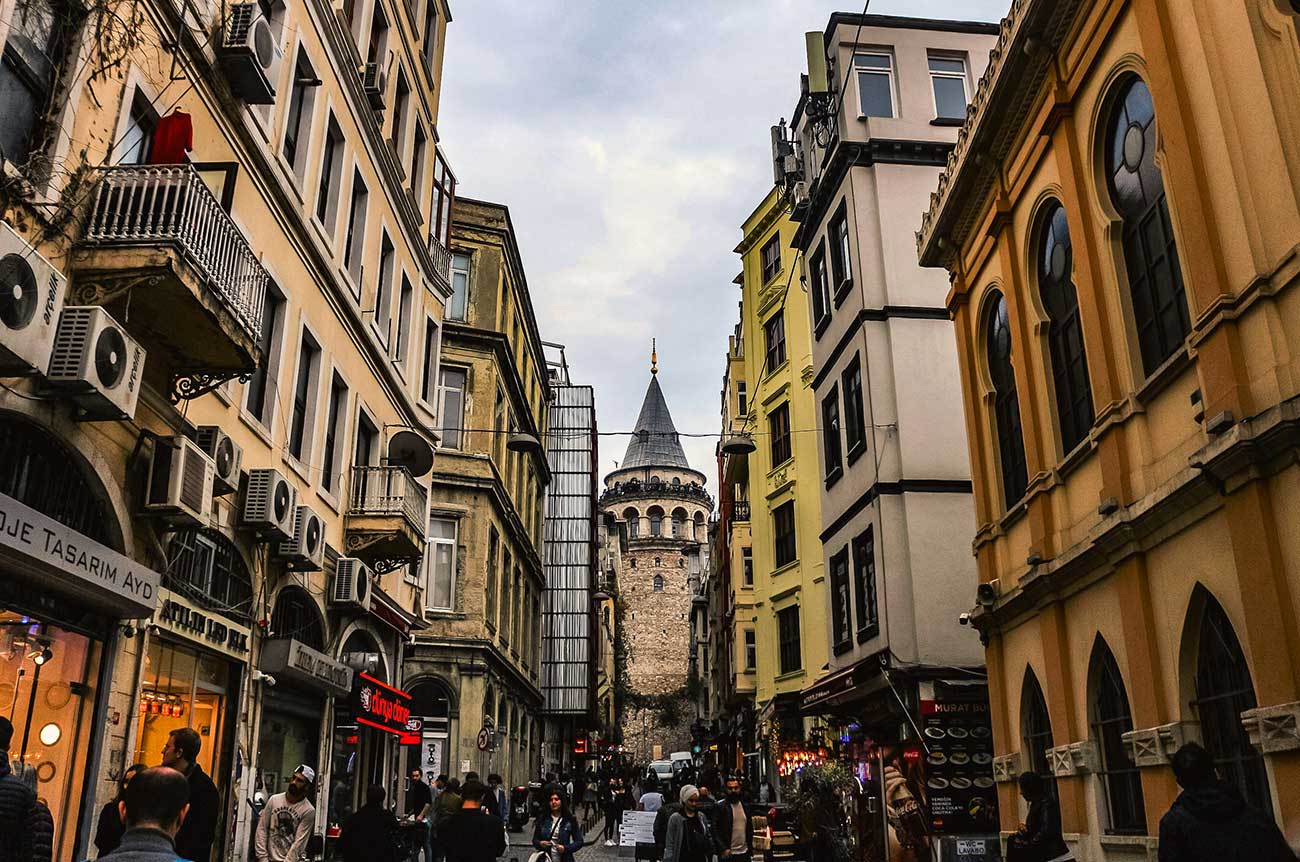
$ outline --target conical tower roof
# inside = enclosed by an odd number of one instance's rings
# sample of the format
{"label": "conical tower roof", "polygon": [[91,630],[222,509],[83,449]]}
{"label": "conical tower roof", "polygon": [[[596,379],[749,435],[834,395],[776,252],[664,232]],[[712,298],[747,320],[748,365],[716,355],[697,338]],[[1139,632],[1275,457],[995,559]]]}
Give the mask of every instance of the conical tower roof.
{"label": "conical tower roof", "polygon": [[691,469],[684,452],[656,375],[652,375],[635,429],[619,469],[645,467],[670,467]]}

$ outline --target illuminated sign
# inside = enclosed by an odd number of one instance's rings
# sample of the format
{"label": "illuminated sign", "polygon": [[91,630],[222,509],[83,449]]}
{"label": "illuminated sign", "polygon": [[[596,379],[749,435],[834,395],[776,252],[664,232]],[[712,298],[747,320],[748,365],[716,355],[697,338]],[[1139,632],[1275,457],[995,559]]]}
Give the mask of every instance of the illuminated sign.
{"label": "illuminated sign", "polygon": [[411,696],[407,693],[384,683],[364,672],[358,672],[355,676],[351,702],[355,722],[401,737],[407,734],[407,723],[411,716]]}

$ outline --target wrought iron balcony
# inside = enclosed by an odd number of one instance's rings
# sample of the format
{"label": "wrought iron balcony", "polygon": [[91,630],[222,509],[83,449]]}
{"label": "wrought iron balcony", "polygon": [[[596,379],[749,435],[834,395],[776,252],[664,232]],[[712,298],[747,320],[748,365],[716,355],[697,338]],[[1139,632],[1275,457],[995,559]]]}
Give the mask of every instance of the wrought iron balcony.
{"label": "wrought iron balcony", "polygon": [[427,492],[403,466],[354,466],[351,470],[349,501],[345,521],[345,546],[348,555],[362,558],[376,573],[386,573],[409,563],[418,563],[423,556],[425,545],[425,521],[427,509]]}
{"label": "wrought iron balcony", "polygon": [[71,263],[75,302],[116,307],[116,316],[148,350],[146,377],[168,374],[174,400],[196,396],[229,378],[251,374],[260,362],[261,316],[269,277],[242,234],[193,166],[187,165],[124,165],[101,168],[83,236],[74,251]]}
{"label": "wrought iron balcony", "polygon": [[450,289],[450,273],[451,255],[448,249],[434,236],[430,234],[428,246],[434,265],[434,275],[446,289]]}
{"label": "wrought iron balcony", "polygon": [[750,502],[747,500],[739,500],[731,502],[731,522],[746,522],[750,521]]}

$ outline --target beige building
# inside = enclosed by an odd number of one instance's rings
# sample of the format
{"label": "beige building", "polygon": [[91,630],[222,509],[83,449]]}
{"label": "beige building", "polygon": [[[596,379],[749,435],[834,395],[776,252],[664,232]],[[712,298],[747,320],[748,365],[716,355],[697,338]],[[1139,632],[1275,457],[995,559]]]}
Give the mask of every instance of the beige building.
{"label": "beige building", "polygon": [[1030,0],[1014,3],[917,237],[921,263],[948,270],[975,492],[979,599],[972,619],[986,641],[1003,831],[1016,828],[1015,773],[1028,769],[1054,776],[1068,842],[1079,859],[1154,859],[1160,821],[1178,793],[1168,759],[1187,740],[1202,740],[1225,779],[1281,826],[1292,846],[1300,846],[1300,648],[1296,633],[1300,572],[1300,536],[1289,513],[1300,491],[1297,451],[1300,189],[1296,154],[1300,152],[1300,48],[1296,4],[1263,0],[1209,6],[1183,0],[1063,3]]}
{"label": "beige building", "polygon": [[10,291],[0,323],[0,357],[13,379],[0,394],[0,505],[6,523],[31,523],[51,544],[5,543],[0,552],[0,688],[25,731],[10,754],[33,767],[55,819],[55,858],[86,858],[97,813],[129,763],[159,763],[169,730],[192,726],[203,742],[198,761],[221,793],[211,859],[245,858],[251,795],[280,792],[299,762],[317,766],[316,833],[327,836],[373,782],[393,785],[407,710],[402,663],[409,635],[424,626],[430,585],[422,563],[429,506],[426,480],[419,477],[437,420],[439,331],[451,290],[447,236],[454,180],[437,146],[436,125],[447,8],[443,0],[197,4],[92,2],[80,16],[54,0],[0,2],[0,105],[4,182],[0,184],[0,256]]}
{"label": "beige building", "polygon": [[[543,440],[547,428],[550,388],[531,298],[508,210],[503,205],[460,198],[456,201],[451,237],[453,293],[444,318],[439,388],[440,444],[431,479],[428,574],[424,605],[430,627],[418,634],[407,656],[406,675],[417,703],[426,697],[448,721],[445,746],[430,763],[431,746],[420,762],[426,772],[500,774],[510,787],[536,776],[540,759],[542,701],[540,692],[543,498],[550,476],[544,451],[518,452],[507,447],[508,435],[518,431]],[[492,745],[485,751],[477,743],[484,729]],[[416,751],[407,752],[414,767]]]}

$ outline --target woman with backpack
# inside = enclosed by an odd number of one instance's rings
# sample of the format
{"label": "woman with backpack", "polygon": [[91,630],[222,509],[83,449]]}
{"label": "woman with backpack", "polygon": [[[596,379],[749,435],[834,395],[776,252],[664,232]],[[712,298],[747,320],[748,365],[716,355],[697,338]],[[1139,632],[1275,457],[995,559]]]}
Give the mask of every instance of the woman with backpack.
{"label": "woman with backpack", "polygon": [[584,838],[580,824],[570,811],[563,789],[553,785],[548,791],[548,811],[536,820],[532,844],[537,851],[528,862],[574,862],[574,854],[584,846]]}

